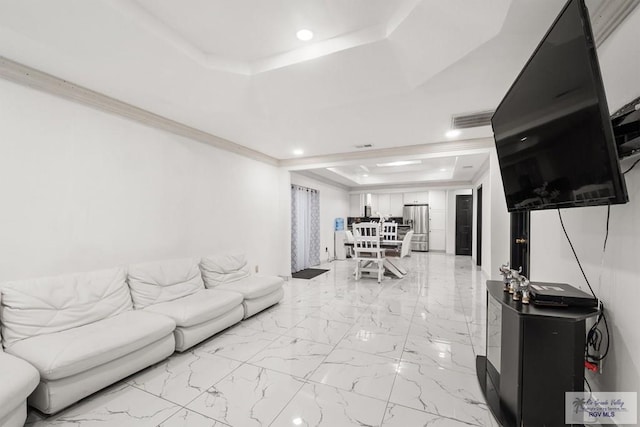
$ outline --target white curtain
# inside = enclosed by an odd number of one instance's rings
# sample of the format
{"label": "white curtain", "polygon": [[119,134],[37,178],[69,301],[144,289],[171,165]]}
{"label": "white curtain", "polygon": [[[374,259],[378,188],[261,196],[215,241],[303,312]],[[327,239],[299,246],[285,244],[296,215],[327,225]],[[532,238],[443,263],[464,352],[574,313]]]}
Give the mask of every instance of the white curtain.
{"label": "white curtain", "polygon": [[291,265],[292,273],[320,264],[320,235],[319,200],[319,192],[314,189],[292,185],[291,188],[291,212],[292,216],[291,251]]}

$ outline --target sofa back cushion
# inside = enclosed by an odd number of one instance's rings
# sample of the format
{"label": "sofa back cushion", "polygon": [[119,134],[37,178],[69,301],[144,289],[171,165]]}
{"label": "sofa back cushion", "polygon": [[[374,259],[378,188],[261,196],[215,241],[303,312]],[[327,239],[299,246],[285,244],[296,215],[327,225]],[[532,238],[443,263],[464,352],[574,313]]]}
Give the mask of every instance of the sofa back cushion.
{"label": "sofa back cushion", "polygon": [[137,310],[150,305],[169,301],[189,295],[204,289],[201,273],[196,259],[178,259],[140,264],[129,266],[128,275],[128,281],[134,306]]}
{"label": "sofa back cushion", "polygon": [[131,297],[126,282],[126,275],[123,267],[115,268],[85,273],[10,282],[0,285],[2,296],[0,308],[0,320],[2,324],[2,332],[3,344],[7,347],[20,340],[31,337],[59,332],[92,323],[132,309]]}
{"label": "sofa back cushion", "polygon": [[245,254],[240,254],[220,255],[214,255],[206,257],[201,260],[200,266],[205,284],[207,288],[212,288],[219,285],[236,281],[249,276],[250,272]]}

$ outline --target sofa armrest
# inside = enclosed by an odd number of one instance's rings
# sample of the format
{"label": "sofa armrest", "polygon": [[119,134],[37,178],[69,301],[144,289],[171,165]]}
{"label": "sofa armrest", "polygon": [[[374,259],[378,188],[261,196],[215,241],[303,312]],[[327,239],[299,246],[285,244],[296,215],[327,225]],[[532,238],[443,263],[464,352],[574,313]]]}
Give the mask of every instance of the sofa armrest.
{"label": "sofa armrest", "polygon": [[9,354],[0,352],[0,377],[2,380],[2,385],[0,388],[0,420],[25,401],[39,383],[39,373],[34,367],[25,361]]}

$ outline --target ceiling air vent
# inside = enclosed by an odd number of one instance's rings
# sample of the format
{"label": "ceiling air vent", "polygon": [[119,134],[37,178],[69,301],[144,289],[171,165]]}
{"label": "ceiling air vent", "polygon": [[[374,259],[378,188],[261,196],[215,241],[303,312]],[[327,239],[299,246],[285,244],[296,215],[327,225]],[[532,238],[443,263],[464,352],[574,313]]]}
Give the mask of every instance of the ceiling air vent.
{"label": "ceiling air vent", "polygon": [[355,148],[360,149],[368,148],[372,148],[374,146],[371,144],[365,144],[361,145],[355,145]]}
{"label": "ceiling air vent", "polygon": [[495,112],[492,110],[489,111],[486,111],[474,113],[469,114],[457,115],[452,116],[452,129],[460,129],[471,128],[490,125],[491,123],[491,118]]}

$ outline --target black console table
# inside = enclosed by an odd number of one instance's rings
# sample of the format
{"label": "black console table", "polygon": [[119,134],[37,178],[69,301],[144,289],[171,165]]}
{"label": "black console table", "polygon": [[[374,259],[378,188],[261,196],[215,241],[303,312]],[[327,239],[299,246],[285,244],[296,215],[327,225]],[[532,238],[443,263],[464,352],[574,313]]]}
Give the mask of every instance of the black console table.
{"label": "black console table", "polygon": [[486,356],[477,356],[476,367],[478,379],[488,405],[496,419],[503,426],[565,426],[565,391],[584,391],[584,374],[585,320],[598,314],[597,308],[569,307],[541,307],[512,300],[512,295],[503,291],[502,281],[487,281],[487,305]]}

